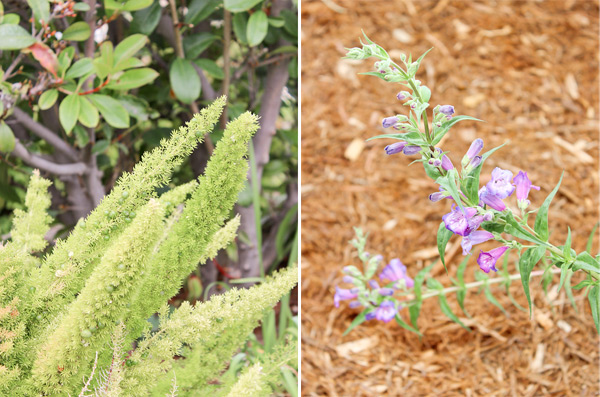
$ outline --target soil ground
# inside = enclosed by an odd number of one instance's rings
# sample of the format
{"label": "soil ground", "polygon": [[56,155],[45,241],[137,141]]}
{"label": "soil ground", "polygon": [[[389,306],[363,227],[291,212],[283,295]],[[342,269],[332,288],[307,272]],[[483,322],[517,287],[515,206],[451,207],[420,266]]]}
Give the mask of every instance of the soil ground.
{"label": "soil ground", "polygon": [[[401,155],[385,156],[383,148],[392,141],[378,140],[362,143],[368,138],[382,133],[381,118],[407,111],[394,96],[402,87],[356,73],[370,71],[374,62],[341,60],[346,48],[358,46],[361,29],[398,59],[400,50],[417,56],[433,46],[417,77],[433,90],[431,104],[453,104],[457,112],[483,119],[486,123],[460,122],[440,144],[457,165],[474,138],[483,137],[486,150],[510,140],[509,144],[487,160],[482,173],[482,183],[488,182],[491,170],[496,166],[516,172],[523,169],[542,190],[529,195],[534,208],[539,207],[565,170],[565,179],[550,209],[551,241],[562,246],[571,226],[574,249],[581,252],[598,217],[598,58],[598,1],[380,1],[302,0],[302,16],[302,394],[306,396],[591,396],[599,394],[599,363],[598,340],[586,297],[576,290],[577,311],[570,304],[563,290],[556,294],[557,275],[546,296],[537,278],[531,281],[535,307],[533,318],[513,305],[502,288],[491,289],[509,314],[505,315],[482,296],[470,291],[465,302],[470,320],[459,309],[454,295],[447,297],[453,310],[475,330],[468,332],[446,318],[435,301],[425,301],[419,321],[422,339],[392,323],[367,322],[346,336],[341,335],[359,311],[332,305],[335,285],[341,284],[343,266],[360,263],[348,242],[353,236],[353,225],[370,232],[368,250],[389,259],[399,256],[413,276],[422,268],[435,262],[432,275],[446,286],[451,283],[436,255],[436,232],[442,215],[449,211],[449,201],[430,203],[427,196],[437,189],[418,164],[407,167],[412,158]],[[450,240],[449,273],[453,277],[462,258],[456,239]],[[510,288],[518,304],[528,306],[520,282]],[[473,257],[467,268],[467,281],[473,281],[478,267]],[[483,249],[493,248],[498,243],[488,243]],[[514,199],[505,200],[515,207]]]}

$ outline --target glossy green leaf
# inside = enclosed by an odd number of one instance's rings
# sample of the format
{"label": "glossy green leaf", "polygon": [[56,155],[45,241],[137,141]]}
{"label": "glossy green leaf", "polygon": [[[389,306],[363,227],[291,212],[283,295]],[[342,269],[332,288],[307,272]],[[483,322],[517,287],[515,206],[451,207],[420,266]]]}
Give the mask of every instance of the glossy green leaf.
{"label": "glossy green leaf", "polygon": [[94,104],[108,124],[115,128],[128,128],[130,123],[129,115],[124,107],[115,99],[106,95],[96,94],[92,94],[87,96],[90,101]]}
{"label": "glossy green leaf", "polygon": [[131,57],[119,63],[119,66],[114,68],[113,72],[134,68],[137,68],[146,66],[146,64],[141,60],[137,58],[133,57]]}
{"label": "glossy green leaf", "polygon": [[80,98],[80,107],[78,120],[85,126],[90,128],[94,128],[98,125],[99,121],[99,114],[97,108],[91,104],[89,100],[85,96]]}
{"label": "glossy green leaf", "polygon": [[268,20],[269,25],[270,25],[277,28],[283,27],[285,24],[285,20],[281,17],[269,17]]}
{"label": "glossy green leaf", "polygon": [[248,40],[247,39],[246,32],[248,21],[248,13],[236,13],[233,17],[233,28],[235,35],[240,43],[247,44]]}
{"label": "glossy green leaf", "polygon": [[194,61],[203,71],[215,78],[221,80],[224,78],[224,72],[222,68],[217,65],[214,61],[209,59],[202,58]]}
{"label": "glossy green leaf", "polygon": [[563,178],[565,172],[562,172],[559,181],[555,187],[545,200],[541,207],[539,209],[537,213],[534,225],[534,229],[536,233],[540,236],[542,240],[547,241],[549,236],[548,225],[548,213],[549,207],[553,199],[559,188]]}
{"label": "glossy green leaf", "polygon": [[86,22],[80,21],[74,23],[67,28],[63,33],[62,40],[71,41],[84,41],[88,39],[91,33],[89,25]]}
{"label": "glossy green leaf", "polygon": [[364,322],[366,318],[366,315],[370,309],[364,309],[351,323],[349,327],[347,328],[343,334],[344,337],[346,335],[357,326]]}
{"label": "glossy green leaf", "polygon": [[133,11],[144,9],[148,7],[152,4],[152,0],[123,0],[125,1],[117,0],[104,0],[105,9],[110,10]]}
{"label": "glossy green leaf", "polygon": [[212,34],[205,32],[187,36],[183,39],[183,43],[185,55],[187,59],[195,59],[211,45],[218,37]]}
{"label": "glossy green leaf", "polygon": [[600,286],[596,285],[590,289],[588,296],[588,301],[589,301],[592,314],[597,331],[598,334],[600,334]]}
{"label": "glossy green leaf", "polygon": [[273,51],[270,52],[269,55],[284,54],[297,54],[299,49],[295,46],[291,45],[286,45],[288,46],[282,46],[277,48]]}
{"label": "glossy green leaf", "polygon": [[82,126],[78,124],[74,127],[74,128],[73,132],[76,139],[77,145],[78,147],[82,148],[86,146],[89,142],[89,135],[87,130]]}
{"label": "glossy green leaf", "polygon": [[149,104],[141,98],[131,95],[126,95],[119,97],[119,101],[129,114],[131,116],[135,118],[139,121],[145,121],[149,119],[149,116],[148,112],[152,110],[149,108]]}
{"label": "glossy green leaf", "polygon": [[114,61],[113,65],[118,68],[122,62],[131,57],[135,55],[138,51],[144,47],[148,40],[147,36],[140,34],[135,34],[128,37],[119,43],[114,50]]}
{"label": "glossy green leaf", "polygon": [[138,69],[133,69],[125,72],[117,78],[111,81],[106,87],[111,89],[118,90],[127,90],[139,87],[147,84],[152,82],[158,77],[159,73],[152,69],[148,68],[142,68]]}
{"label": "glossy green leaf", "polygon": [[73,6],[73,10],[75,11],[84,12],[89,11],[90,8],[88,4],[84,2],[76,2]]}
{"label": "glossy green leaf", "polygon": [[0,27],[0,50],[17,50],[28,47],[35,43],[36,41],[27,31],[18,25],[12,25],[2,24]]}
{"label": "glossy green leaf", "polygon": [[219,5],[224,3],[220,0],[192,0],[189,4],[187,13],[185,17],[185,22],[189,24],[196,24],[202,21],[212,14]]}
{"label": "glossy green leaf", "polygon": [[27,0],[27,2],[31,8],[36,21],[38,24],[42,21],[47,23],[50,19],[50,3],[46,0]]}
{"label": "glossy green leaf", "polygon": [[42,111],[51,108],[55,103],[58,97],[58,91],[55,89],[50,89],[46,91],[40,96],[40,97],[38,101],[38,105]]}
{"label": "glossy green leaf", "polygon": [[286,32],[295,38],[298,34],[298,15],[294,12],[284,9],[279,15],[286,21],[283,27],[285,32]]}
{"label": "glossy green leaf", "polygon": [[93,62],[91,58],[82,58],[74,63],[67,71],[65,75],[65,79],[73,79],[78,78],[91,73],[94,71],[94,67]]}
{"label": "glossy green leaf", "polygon": [[109,148],[110,144],[111,143],[107,140],[103,139],[102,140],[98,140],[94,145],[92,149],[92,153],[95,154],[99,154],[104,152]]}
{"label": "glossy green leaf", "polygon": [[263,41],[266,36],[268,28],[268,19],[265,13],[261,10],[253,13],[250,17],[247,24],[246,33],[248,44],[253,47],[259,45]]}
{"label": "glossy green leaf", "polygon": [[63,100],[59,106],[59,119],[67,135],[70,135],[71,132],[76,123],[79,116],[80,106],[80,96],[76,93],[67,96]]}
{"label": "glossy green leaf", "polygon": [[442,221],[438,228],[437,237],[437,241],[438,251],[440,255],[441,262],[442,262],[447,273],[448,273],[444,258],[446,246],[453,234],[452,232],[445,227],[445,223]]}
{"label": "glossy green leaf", "polygon": [[546,246],[538,246],[536,247],[528,248],[522,255],[519,261],[519,271],[521,275],[521,282],[526,295],[528,301],[529,307],[530,317],[532,314],[531,310],[532,306],[530,294],[529,281],[530,276],[531,272],[534,267],[540,260],[543,256],[546,250]]}
{"label": "glossy green leaf", "polygon": [[60,52],[57,57],[58,63],[58,71],[60,75],[64,77],[65,72],[70,66],[74,56],[75,51],[74,47],[69,46]]}
{"label": "glossy green leaf", "polygon": [[5,120],[0,120],[0,152],[6,153],[10,153],[14,150],[16,142],[12,129],[3,121]]}
{"label": "glossy green leaf", "polygon": [[191,103],[197,99],[200,95],[201,89],[201,83],[198,75],[190,60],[178,58],[172,63],[169,74],[171,86],[172,89],[178,99],[187,104]]}
{"label": "glossy green leaf", "polygon": [[156,0],[148,7],[135,12],[132,20],[130,26],[130,31],[133,33],[140,33],[147,36],[151,34],[155,30],[158,25],[162,13],[162,9],[158,0]]}
{"label": "glossy green leaf", "polygon": [[224,5],[225,9],[231,12],[235,13],[249,10],[251,8],[263,0],[224,0]]}
{"label": "glossy green leaf", "polygon": [[100,46],[100,57],[93,60],[94,69],[99,78],[103,79],[113,72],[114,61],[115,57],[112,42],[107,40],[103,42]]}
{"label": "glossy green leaf", "polygon": [[2,24],[7,25],[18,25],[20,22],[20,16],[17,14],[13,13],[4,14],[4,15],[2,19]]}

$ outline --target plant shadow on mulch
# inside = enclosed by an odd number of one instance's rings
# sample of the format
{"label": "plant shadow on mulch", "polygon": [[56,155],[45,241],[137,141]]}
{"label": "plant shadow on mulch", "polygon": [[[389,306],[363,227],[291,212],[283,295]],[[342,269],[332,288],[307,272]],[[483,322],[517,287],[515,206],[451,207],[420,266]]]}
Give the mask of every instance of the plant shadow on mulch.
{"label": "plant shadow on mulch", "polygon": [[[408,167],[412,157],[383,155],[387,140],[363,141],[382,132],[381,118],[407,111],[394,96],[402,87],[356,73],[370,71],[374,62],[341,60],[346,48],[358,46],[361,29],[398,59],[400,50],[417,56],[435,46],[425,59],[417,77],[433,90],[431,104],[453,104],[457,112],[483,119],[484,123],[460,122],[440,144],[457,165],[474,138],[483,137],[486,150],[510,140],[510,144],[490,157],[483,168],[481,184],[488,182],[491,170],[496,166],[516,172],[523,169],[542,190],[530,193],[533,208],[539,207],[565,170],[565,179],[550,209],[551,242],[563,245],[569,225],[573,233],[573,248],[581,252],[598,217],[598,1],[511,2],[503,1],[302,1],[302,394],[308,396],[430,396],[585,396],[598,395],[599,345],[587,299],[575,290],[577,311],[570,304],[563,289],[556,293],[557,275],[545,295],[537,278],[531,281],[535,307],[532,319],[512,304],[501,286],[491,290],[509,314],[505,315],[476,292],[469,292],[465,301],[471,320],[460,311],[454,295],[447,296],[454,312],[471,324],[471,333],[446,318],[435,301],[425,301],[419,321],[422,339],[392,323],[367,322],[346,336],[341,335],[358,313],[343,304],[337,309],[332,305],[335,285],[341,284],[343,266],[360,263],[349,243],[355,225],[370,233],[367,250],[389,259],[399,256],[413,277],[422,268],[434,262],[432,275],[446,286],[451,283],[436,255],[436,232],[442,215],[450,210],[450,201],[431,203],[426,197],[437,189],[418,164]],[[453,278],[462,257],[456,237],[449,242],[448,269]],[[510,290],[519,304],[528,306],[521,285],[514,282]],[[470,258],[465,281],[473,281],[478,268],[475,258]],[[490,249],[498,243],[486,243],[479,248]],[[505,200],[516,209],[515,198]],[[597,238],[592,252],[599,250]]]}

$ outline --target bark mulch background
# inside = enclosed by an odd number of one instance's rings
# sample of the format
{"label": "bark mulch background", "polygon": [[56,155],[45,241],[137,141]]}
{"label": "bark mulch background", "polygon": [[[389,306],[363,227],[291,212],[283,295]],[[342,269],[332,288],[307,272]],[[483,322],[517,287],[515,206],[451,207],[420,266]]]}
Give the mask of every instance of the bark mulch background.
{"label": "bark mulch background", "polygon": [[[573,248],[581,252],[598,217],[598,1],[413,1],[382,1],[302,0],[302,394],[308,396],[548,396],[598,396],[599,361],[598,340],[586,297],[576,290],[577,311],[569,303],[564,291],[556,292],[557,275],[546,296],[537,277],[531,281],[535,307],[533,318],[513,305],[502,288],[491,289],[509,314],[505,315],[475,291],[467,294],[466,309],[473,316],[469,320],[459,309],[454,295],[447,296],[453,310],[474,329],[469,333],[445,317],[435,300],[425,301],[419,322],[423,335],[422,340],[393,323],[367,322],[345,337],[341,335],[359,311],[343,305],[337,309],[333,306],[334,287],[342,280],[342,266],[360,263],[348,243],[357,225],[370,233],[368,250],[389,259],[399,256],[413,276],[422,268],[435,262],[432,274],[446,286],[450,281],[436,255],[436,232],[442,215],[450,210],[450,201],[431,203],[427,198],[436,188],[419,165],[407,166],[413,159],[402,155],[385,156],[383,149],[388,140],[363,141],[383,132],[379,124],[384,116],[408,112],[394,96],[402,87],[356,73],[371,70],[374,61],[354,62],[340,59],[345,53],[344,48],[357,46],[362,29],[376,42],[388,49],[397,60],[400,50],[418,56],[431,47],[436,47],[426,58],[417,77],[433,90],[431,104],[453,104],[457,112],[483,119],[486,123],[460,122],[440,144],[457,165],[474,138],[483,137],[486,150],[510,140],[510,144],[488,159],[481,175],[485,184],[493,167],[527,171],[533,183],[543,188],[530,194],[533,208],[539,207],[565,170],[565,179],[550,209],[551,242],[563,245],[569,225],[573,233]],[[458,239],[451,239],[447,256],[451,277],[462,259]],[[518,304],[528,306],[519,282],[510,287]],[[472,257],[465,276],[471,282],[478,267]],[[497,243],[486,243],[473,251],[495,247]],[[515,197],[505,200],[516,210]]]}

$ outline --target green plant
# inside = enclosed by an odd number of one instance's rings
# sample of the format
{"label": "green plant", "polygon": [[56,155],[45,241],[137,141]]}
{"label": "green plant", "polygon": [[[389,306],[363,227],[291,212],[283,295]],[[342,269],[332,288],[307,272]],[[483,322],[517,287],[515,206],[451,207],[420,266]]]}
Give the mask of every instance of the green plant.
{"label": "green plant", "polygon": [[[171,174],[218,121],[226,100],[222,96],[141,159],[131,173],[125,173],[117,182],[112,191],[85,220],[80,220],[68,238],[59,241],[44,258],[38,254],[47,245],[43,239],[51,219],[46,213],[50,200],[46,190],[50,183],[36,173],[32,176],[26,199],[28,212],[16,212],[11,241],[0,249],[0,393],[14,395],[64,395],[94,390],[101,395],[145,395],[177,390],[186,395],[226,394],[247,382],[250,376],[260,390],[266,390],[261,377],[269,378],[273,371],[251,367],[238,381],[213,382],[265,313],[297,283],[296,266],[291,267],[250,289],[233,289],[193,308],[187,302],[171,312],[165,302],[178,291],[184,278],[198,263],[212,256],[234,238],[239,221],[237,217],[224,224],[246,179],[248,142],[258,128],[256,116],[246,112],[228,124],[200,180],[175,188],[157,197],[156,190],[168,183]],[[291,344],[265,360],[277,364],[291,357]],[[153,331],[146,319],[158,310],[159,328]],[[174,356],[184,356],[185,360],[174,360]],[[128,347],[136,340],[135,348]]]}

